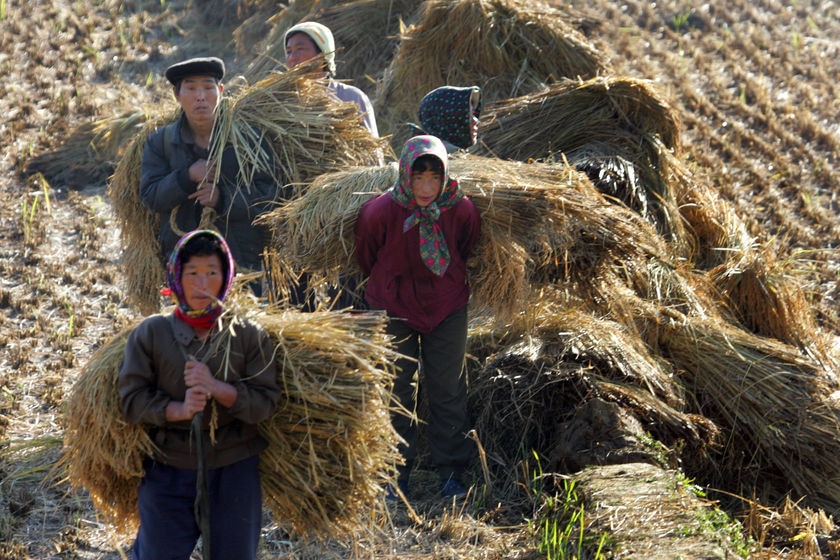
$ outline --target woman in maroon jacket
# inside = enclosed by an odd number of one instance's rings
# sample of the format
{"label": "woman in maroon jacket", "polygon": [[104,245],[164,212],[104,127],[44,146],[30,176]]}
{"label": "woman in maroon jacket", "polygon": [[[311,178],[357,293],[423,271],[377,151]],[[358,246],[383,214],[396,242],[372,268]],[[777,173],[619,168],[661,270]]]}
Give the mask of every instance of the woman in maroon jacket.
{"label": "woman in maroon jacket", "polygon": [[[419,364],[418,389],[421,381],[430,405],[427,433],[431,457],[440,477],[442,494],[447,497],[461,496],[467,493],[461,477],[472,455],[472,442],[467,436],[470,426],[466,408],[466,383],[462,374],[467,336],[467,304],[470,296],[466,262],[480,234],[480,214],[471,200],[464,195],[456,180],[448,177],[448,158],[444,143],[434,136],[415,136],[407,141],[401,154],[398,182],[392,188],[362,206],[356,226],[356,258],[363,273],[368,277],[364,298],[372,309],[385,310],[390,318],[388,330],[394,337],[397,351],[411,359],[399,359],[393,394],[402,406],[413,413],[416,403],[413,379]],[[403,493],[407,493],[409,475],[416,455],[417,421],[403,414],[393,414],[392,423],[405,442],[400,448],[406,463],[399,471],[398,482]]]}

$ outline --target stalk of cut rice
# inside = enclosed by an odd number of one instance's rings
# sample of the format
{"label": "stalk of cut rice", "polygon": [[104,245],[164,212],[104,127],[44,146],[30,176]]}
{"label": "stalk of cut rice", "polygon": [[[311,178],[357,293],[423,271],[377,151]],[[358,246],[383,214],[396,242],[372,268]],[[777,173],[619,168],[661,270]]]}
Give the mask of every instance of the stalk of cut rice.
{"label": "stalk of cut rice", "polygon": [[154,445],[143,426],[126,422],[119,408],[117,383],[119,368],[123,358],[123,351],[130,329],[126,329],[99,348],[82,370],[67,401],[65,417],[64,452],[57,466],[66,467],[67,477],[72,487],[87,489],[96,508],[107,522],[126,534],[135,532],[140,519],[137,508],[138,485],[143,473],[143,457],[154,452]]}
{"label": "stalk of cut rice", "polygon": [[[384,330],[385,320],[382,314],[306,313],[255,308],[249,299],[231,300],[230,308],[263,326],[277,346],[278,380],[285,391],[275,415],[258,426],[270,446],[261,456],[260,467],[264,500],[278,524],[301,536],[326,538],[346,535],[372,521],[381,502],[382,487],[401,460],[396,446],[398,438],[390,423],[390,389],[394,354]],[[86,487],[105,520],[129,531],[137,527],[137,489],[143,474],[142,461],[154,448],[143,427],[125,422],[118,404],[117,379],[128,331],[110,340],[85,367],[69,399],[66,421],[65,453],[61,461],[74,488]]]}
{"label": "stalk of cut rice", "polygon": [[606,68],[606,59],[586,38],[567,23],[563,12],[551,8],[541,2],[526,2],[511,0],[432,0],[425,3],[420,18],[401,37],[396,53],[384,74],[376,94],[375,107],[381,131],[394,135],[393,146],[401,145],[409,133],[404,123],[416,120],[418,103],[427,92],[442,85],[480,86],[486,103],[538,91],[548,84],[564,78],[590,79]]}

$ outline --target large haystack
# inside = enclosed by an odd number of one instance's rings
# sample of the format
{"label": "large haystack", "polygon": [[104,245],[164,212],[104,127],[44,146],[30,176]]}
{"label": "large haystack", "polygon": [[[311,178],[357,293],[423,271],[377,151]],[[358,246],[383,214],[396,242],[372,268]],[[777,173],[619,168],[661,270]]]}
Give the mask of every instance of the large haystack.
{"label": "large haystack", "polygon": [[564,15],[540,2],[526,2],[514,0],[431,0],[426,2],[416,24],[409,27],[401,37],[397,51],[378,88],[374,104],[381,133],[393,135],[392,146],[402,145],[409,133],[405,123],[416,119],[417,105],[426,93],[442,85],[476,85],[482,88],[485,101],[492,102],[537,91],[564,78],[589,79],[601,73],[606,67],[605,58],[583,35],[566,23]]}
{"label": "large haystack", "polygon": [[[392,352],[384,330],[384,319],[380,314],[305,313],[267,309],[258,311],[245,309],[252,319],[267,330],[277,347],[278,380],[285,390],[276,414],[259,426],[270,447],[261,455],[260,467],[265,504],[281,528],[303,537],[324,538],[352,535],[375,521],[382,499],[382,489],[399,460],[389,414]],[[127,331],[109,341],[84,368],[69,399],[66,420],[65,451],[61,464],[66,466],[71,485],[88,490],[104,519],[128,535],[135,530],[137,523],[137,488],[143,475],[142,460],[154,448],[142,426],[125,423],[118,406],[117,377],[127,336]]]}

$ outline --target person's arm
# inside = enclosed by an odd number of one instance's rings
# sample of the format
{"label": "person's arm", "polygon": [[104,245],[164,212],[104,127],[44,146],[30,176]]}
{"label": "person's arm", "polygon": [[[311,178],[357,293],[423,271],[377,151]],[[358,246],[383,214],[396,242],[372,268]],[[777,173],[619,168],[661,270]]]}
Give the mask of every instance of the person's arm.
{"label": "person's arm", "polygon": [[237,331],[237,336],[241,336],[245,353],[245,368],[238,381],[226,384],[235,391],[236,395],[229,409],[231,415],[246,423],[256,424],[270,418],[276,409],[281,393],[281,388],[277,378],[276,352],[280,351],[272,341],[264,329],[252,324],[248,324]]}
{"label": "person's arm", "polygon": [[118,377],[119,399],[120,408],[128,422],[162,426],[172,419],[168,418],[167,410],[173,398],[163,390],[159,389],[156,381],[159,374],[154,355],[155,340],[153,319],[146,319],[130,333],[125,346],[123,360]]}
{"label": "person's arm", "polygon": [[362,205],[355,227],[355,257],[361,271],[366,276],[370,274],[376,262],[378,251],[384,243],[384,229],[381,221],[377,215],[382,203],[382,197],[390,196],[387,192]]}
{"label": "person's arm", "polygon": [[169,159],[163,144],[167,141],[165,131],[167,127],[162,127],[149,135],[145,141],[141,164],[140,196],[143,203],[153,211],[164,214],[188,200],[189,195],[195,191],[196,183],[191,180],[189,174],[189,164],[177,169],[169,161],[177,159],[170,153]]}

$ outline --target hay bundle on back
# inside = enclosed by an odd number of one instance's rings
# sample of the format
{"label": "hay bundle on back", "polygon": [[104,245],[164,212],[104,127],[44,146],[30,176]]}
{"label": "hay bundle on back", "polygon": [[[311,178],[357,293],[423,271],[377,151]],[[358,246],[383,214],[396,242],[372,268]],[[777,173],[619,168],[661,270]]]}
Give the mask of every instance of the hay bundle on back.
{"label": "hay bundle on back", "polygon": [[[245,187],[255,172],[264,171],[274,176],[279,188],[302,183],[328,170],[371,163],[373,152],[380,150],[391,153],[386,141],[374,137],[363,127],[354,104],[336,101],[321,83],[306,79],[306,64],[288,72],[273,74],[256,84],[239,90],[235,97],[223,99],[219,107],[213,133],[214,141],[210,159],[217,158],[226,144],[232,145],[240,162],[239,182]],[[158,226],[160,218],[143,205],[139,195],[140,171],[144,143],[149,134],[160,126],[176,120],[178,113],[153,120],[137,135],[118,165],[108,189],[120,225],[126,265],[127,300],[146,314],[159,310],[159,291],[164,277],[163,262],[159,253]],[[263,137],[268,139],[273,154],[255,148]],[[286,188],[281,195],[286,195],[294,189]]]}
{"label": "hay bundle on back", "polygon": [[551,160],[564,158],[572,165],[588,174],[596,186],[608,195],[618,199],[656,225],[658,232],[680,239],[685,236],[673,189],[671,171],[664,153],[679,150],[679,122],[675,112],[653,89],[649,82],[627,78],[596,78],[584,82],[569,80],[550,86],[548,90],[497,103],[489,108],[482,118],[479,153],[491,154],[504,159],[531,160]]}
{"label": "hay bundle on back", "polygon": [[269,331],[279,348],[277,364],[286,395],[274,417],[259,426],[270,447],[261,456],[261,470],[266,502],[277,522],[304,536],[330,537],[353,534],[368,519],[381,495],[383,484],[400,460],[396,445],[398,438],[391,425],[389,411],[393,355],[384,331],[385,314],[347,314],[332,312],[302,313],[288,311],[262,315],[258,321]]}
{"label": "hay bundle on back", "polygon": [[124,277],[126,297],[127,301],[145,315],[157,312],[160,308],[160,298],[159,289],[165,285],[165,275],[160,253],[158,237],[160,218],[142,202],[140,197],[141,161],[146,138],[152,131],[175,120],[177,115],[147,119],[145,126],[131,141],[112,176],[107,190],[117,222],[120,226],[120,237],[123,250],[122,263],[126,273]]}
{"label": "hay bundle on back", "polygon": [[[342,537],[370,522],[381,497],[382,485],[392,474],[399,457],[389,414],[389,403],[392,354],[384,329],[384,317],[378,314],[304,313],[264,309],[250,317],[266,329],[277,346],[278,379],[285,391],[276,414],[260,425],[260,431],[269,443],[260,464],[264,500],[278,524],[304,537]],[[137,489],[143,474],[142,459],[154,449],[142,426],[125,423],[118,404],[117,379],[128,332],[111,339],[83,370],[69,400],[66,420],[65,453],[63,460],[72,486],[86,488],[106,520],[125,531],[137,525]]]}
{"label": "hay bundle on back", "polygon": [[519,2],[515,0],[431,0],[425,3],[423,12],[416,23],[403,34],[395,55],[384,75],[374,102],[381,131],[395,135],[393,145],[397,146],[405,140],[407,132],[404,122],[416,120],[418,103],[426,93],[441,85],[480,86],[486,103],[541,90],[547,84],[566,78],[592,78],[606,67],[605,59],[585,37],[567,24],[563,14],[540,2]]}
{"label": "hay bundle on back", "polygon": [[125,345],[130,329],[126,329],[96,351],[82,370],[68,399],[65,414],[64,453],[58,464],[66,467],[68,480],[73,488],[88,489],[94,505],[106,521],[127,534],[135,532],[139,521],[139,513],[137,509],[138,483],[143,474],[142,458],[154,452],[154,444],[143,427],[125,421],[119,409],[117,379]]}
{"label": "hay bundle on back", "polygon": [[[584,175],[562,165],[530,164],[473,156],[463,156],[450,159],[450,171],[482,214],[482,234],[470,265],[473,305],[492,311],[498,320],[506,320],[527,308],[528,291],[568,275],[570,266],[609,256],[611,251],[624,251],[629,255],[668,255],[668,250],[652,229],[630,211],[608,203]],[[360,206],[372,196],[395,184],[398,176],[397,166],[364,168],[324,175],[315,180],[299,198],[269,214],[268,219],[274,230],[274,250],[290,262],[294,270],[306,270],[335,281],[341,273],[356,273],[354,228]]]}

